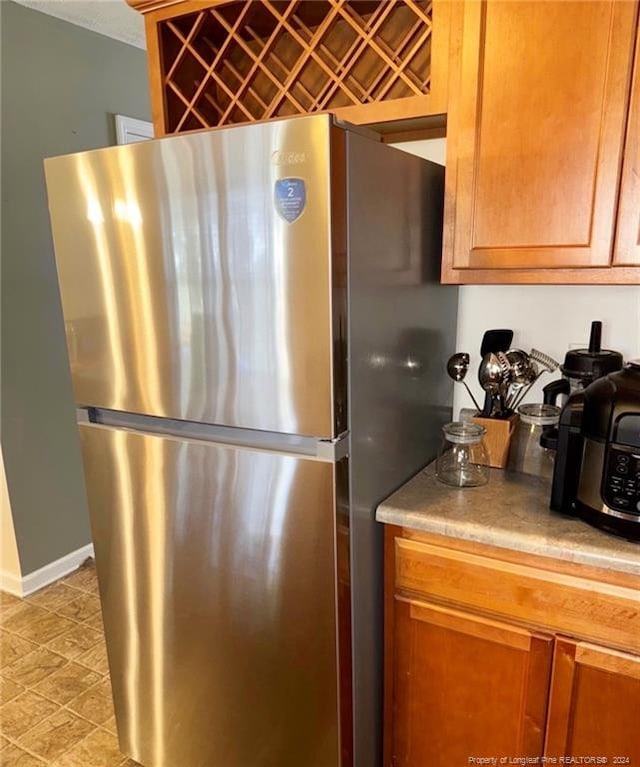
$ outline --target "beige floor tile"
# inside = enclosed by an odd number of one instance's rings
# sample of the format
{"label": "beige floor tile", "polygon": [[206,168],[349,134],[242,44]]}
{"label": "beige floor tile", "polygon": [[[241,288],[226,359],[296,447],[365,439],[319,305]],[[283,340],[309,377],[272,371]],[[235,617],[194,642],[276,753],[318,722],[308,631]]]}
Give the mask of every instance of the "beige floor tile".
{"label": "beige floor tile", "polygon": [[0,765],[3,767],[45,767],[45,763],[41,760],[32,755],[12,743],[10,746],[0,752]]}
{"label": "beige floor tile", "polygon": [[0,591],[0,613],[4,610],[19,604],[22,600],[18,597],[8,593],[9,592]]}
{"label": "beige floor tile", "polygon": [[74,624],[71,620],[34,605],[27,605],[18,608],[12,613],[2,627],[38,644],[47,642],[73,628]]}
{"label": "beige floor tile", "polygon": [[119,750],[117,738],[112,734],[103,729],[98,729],[93,732],[72,749],[57,759],[52,767],[116,767],[122,764],[125,757]]}
{"label": "beige floor tile", "polygon": [[5,591],[0,591],[0,619],[3,615],[7,615],[22,603],[21,597],[16,597],[12,594],[9,594]]}
{"label": "beige floor tile", "polygon": [[42,589],[27,597],[26,602],[54,611],[63,605],[69,602],[77,596],[77,591],[62,583],[58,582],[50,585]]}
{"label": "beige floor tile", "polygon": [[64,633],[73,627],[74,623],[70,620],[56,614],[48,612],[46,616],[36,621],[21,631],[20,635],[29,640],[37,643],[42,644]]}
{"label": "beige floor tile", "polygon": [[59,706],[51,701],[46,699],[32,691],[27,691],[22,695],[0,707],[0,732],[7,737],[16,739],[41,722],[59,710]]}
{"label": "beige floor tile", "polygon": [[40,618],[45,616],[49,613],[42,608],[36,606],[24,601],[20,601],[20,603],[11,610],[0,613],[0,626],[5,629],[16,633],[20,633],[20,629]]}
{"label": "beige floor tile", "polygon": [[10,665],[26,655],[37,647],[35,644],[17,635],[9,633],[0,629],[0,669]]}
{"label": "beige floor tile", "polygon": [[64,705],[85,692],[101,679],[99,674],[75,662],[71,661],[59,670],[48,676],[44,680],[34,687],[35,691],[60,704]]}
{"label": "beige floor tile", "polygon": [[97,593],[97,578],[95,566],[91,565],[84,565],[63,579],[63,583],[86,592]]}
{"label": "beige floor tile", "polygon": [[88,620],[83,624],[89,626],[102,633],[104,633],[104,629],[101,610]]}
{"label": "beige floor tile", "polygon": [[101,641],[83,655],[78,657],[77,662],[82,664],[99,673],[105,675],[109,673],[108,660],[107,656],[106,645],[104,641]]}
{"label": "beige floor tile", "polygon": [[16,697],[25,690],[20,684],[9,678],[2,676],[0,679],[0,706]]}
{"label": "beige floor tile", "polygon": [[34,686],[51,674],[60,669],[68,662],[66,658],[51,651],[45,647],[37,646],[35,650],[21,658],[3,670],[3,676],[25,686]]}
{"label": "beige floor tile", "polygon": [[96,613],[100,611],[100,603],[99,599],[96,595],[87,593],[80,593],[75,599],[57,609],[58,614],[79,622],[91,619]]}
{"label": "beige floor tile", "polygon": [[93,647],[99,642],[103,640],[102,633],[85,625],[81,624],[75,626],[67,632],[56,638],[47,645],[50,649],[70,659],[75,659]]}
{"label": "beige floor tile", "polygon": [[113,734],[117,736],[117,725],[115,715],[111,716],[102,726]]}
{"label": "beige floor tile", "polygon": [[92,724],[65,709],[61,709],[19,738],[19,744],[45,760],[53,761],[75,746],[95,728]]}
{"label": "beige floor tile", "polygon": [[110,721],[114,716],[114,711],[110,680],[103,678],[102,681],[95,685],[84,693],[76,698],[67,705],[69,709],[86,719],[99,725],[103,725],[112,732],[115,732],[115,718],[112,726]]}

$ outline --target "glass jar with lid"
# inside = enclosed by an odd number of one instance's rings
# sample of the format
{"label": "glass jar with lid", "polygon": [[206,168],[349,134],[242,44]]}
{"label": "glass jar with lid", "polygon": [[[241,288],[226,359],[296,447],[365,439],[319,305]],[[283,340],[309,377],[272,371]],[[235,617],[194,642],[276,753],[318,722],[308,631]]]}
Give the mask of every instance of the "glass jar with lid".
{"label": "glass jar with lid", "polygon": [[557,427],[561,411],[559,407],[553,405],[540,403],[522,404],[518,409],[519,418],[511,443],[507,467],[510,470],[532,475],[551,478],[553,474],[555,451],[542,446],[540,440],[545,429]]}
{"label": "glass jar with lid", "polygon": [[485,427],[475,423],[458,421],[449,423],[442,427],[443,437],[436,464],[436,477],[445,484],[457,487],[472,487],[484,485],[488,482],[489,477],[488,454],[484,443]]}

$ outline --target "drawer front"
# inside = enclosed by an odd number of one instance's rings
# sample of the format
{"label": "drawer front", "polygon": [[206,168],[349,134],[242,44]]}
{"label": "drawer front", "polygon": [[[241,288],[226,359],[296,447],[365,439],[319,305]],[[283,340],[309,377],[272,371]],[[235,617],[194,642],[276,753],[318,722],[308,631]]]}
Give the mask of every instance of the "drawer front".
{"label": "drawer front", "polygon": [[395,539],[395,587],[401,592],[417,593],[426,597],[456,604],[535,626],[640,652],[640,592],[630,588],[602,583],[573,575],[561,574],[463,552],[456,551],[400,538]]}

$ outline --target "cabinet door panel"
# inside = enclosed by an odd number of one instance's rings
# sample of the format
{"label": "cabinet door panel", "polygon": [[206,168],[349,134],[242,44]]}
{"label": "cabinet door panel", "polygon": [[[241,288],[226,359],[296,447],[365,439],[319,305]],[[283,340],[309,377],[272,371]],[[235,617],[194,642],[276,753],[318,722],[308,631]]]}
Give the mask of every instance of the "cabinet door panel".
{"label": "cabinet door panel", "polygon": [[635,3],[600,0],[593,2],[505,2],[485,0],[481,3],[465,3],[464,12],[459,104],[452,106],[450,158],[456,166],[456,206],[453,267],[510,269],[606,266],[610,263],[637,7]]}
{"label": "cabinet door panel", "polygon": [[640,657],[568,639],[557,639],[555,647],[546,743],[546,755],[557,758],[566,755],[590,755],[607,756],[611,765],[614,757],[629,757],[631,767],[640,767],[640,737],[638,733],[638,715],[640,711]]}
{"label": "cabinet door panel", "polygon": [[640,29],[639,29],[632,89],[628,128],[625,149],[622,182],[618,215],[617,234],[614,261],[614,265],[640,265]]}
{"label": "cabinet door panel", "polygon": [[466,764],[470,755],[518,755],[541,756],[551,657],[552,639],[524,629],[470,614],[418,601],[408,601],[395,597],[394,659],[393,752],[396,767],[445,767]]}

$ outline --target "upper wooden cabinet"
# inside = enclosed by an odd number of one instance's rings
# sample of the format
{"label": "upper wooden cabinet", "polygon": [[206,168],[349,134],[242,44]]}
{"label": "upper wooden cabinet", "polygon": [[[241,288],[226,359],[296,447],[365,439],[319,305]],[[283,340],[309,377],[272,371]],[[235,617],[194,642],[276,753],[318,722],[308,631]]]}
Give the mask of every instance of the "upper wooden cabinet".
{"label": "upper wooden cabinet", "polygon": [[457,37],[451,47],[460,54],[450,82],[447,165],[447,196],[443,280],[453,282],[640,282],[640,271],[625,269],[624,265],[637,264],[640,202],[638,172],[638,104],[629,125],[628,152],[615,262],[613,253],[620,174],[625,142],[631,73],[637,29],[637,3],[614,0],[591,2],[504,2],[500,0],[467,1],[455,7]]}
{"label": "upper wooden cabinet", "polygon": [[614,255],[614,264],[623,265],[640,265],[640,30],[639,28],[635,65],[633,78],[627,135],[624,157],[621,192],[618,212],[617,233]]}
{"label": "upper wooden cabinet", "polygon": [[255,3],[244,0],[127,0],[145,15],[154,126],[158,136],[193,130],[328,110],[355,124],[395,121],[446,112],[450,3],[446,0],[261,0]]}

